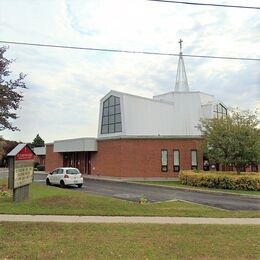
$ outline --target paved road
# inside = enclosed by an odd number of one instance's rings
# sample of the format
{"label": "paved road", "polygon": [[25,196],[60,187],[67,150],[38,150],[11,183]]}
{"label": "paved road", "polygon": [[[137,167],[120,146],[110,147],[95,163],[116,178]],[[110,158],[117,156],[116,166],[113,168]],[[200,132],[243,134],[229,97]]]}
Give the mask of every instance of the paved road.
{"label": "paved road", "polygon": [[[202,204],[219,208],[231,210],[260,210],[260,198],[252,198],[245,196],[243,196],[228,194],[210,193],[195,191],[175,189],[164,187],[159,187],[123,182],[117,182],[113,181],[99,180],[87,179],[81,189],[75,188],[75,190],[83,192],[88,192],[94,194],[103,195],[126,200],[134,201],[138,201],[143,194],[150,202],[154,202],[174,200],[182,200],[200,204]],[[44,182],[46,175],[40,174],[35,175],[35,182]]]}

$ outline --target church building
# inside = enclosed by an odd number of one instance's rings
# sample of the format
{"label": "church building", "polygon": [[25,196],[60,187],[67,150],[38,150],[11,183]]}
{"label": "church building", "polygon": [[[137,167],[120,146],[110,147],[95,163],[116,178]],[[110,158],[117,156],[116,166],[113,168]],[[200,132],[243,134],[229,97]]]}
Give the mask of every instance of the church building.
{"label": "church building", "polygon": [[98,128],[97,138],[83,138],[55,141],[51,144],[46,144],[46,171],[51,171],[55,168],[63,166],[70,166],[79,168],[82,173],[100,176],[125,177],[177,177],[180,170],[203,169],[205,159],[201,150],[201,146],[204,141],[198,128],[200,119],[205,118],[223,117],[228,114],[226,106],[212,95],[198,91],[190,91],[186,74],[182,51],[180,50],[175,87],[174,91],[148,98],[112,90],[103,97],[100,101]]}

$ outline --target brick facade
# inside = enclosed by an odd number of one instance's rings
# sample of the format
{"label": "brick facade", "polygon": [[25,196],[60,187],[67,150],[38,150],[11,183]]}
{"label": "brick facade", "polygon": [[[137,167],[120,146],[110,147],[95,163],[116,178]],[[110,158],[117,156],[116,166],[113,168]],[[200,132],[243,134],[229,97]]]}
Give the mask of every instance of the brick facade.
{"label": "brick facade", "polygon": [[[186,170],[191,169],[191,150],[197,150],[198,166],[199,169],[203,169],[203,156],[200,150],[200,145],[203,141],[200,139],[120,139],[116,140],[110,139],[112,140],[98,140],[98,152],[93,154],[92,153],[91,162],[92,169],[91,174],[94,175],[106,176],[125,177],[173,177],[179,174],[173,172],[173,149],[178,149],[180,152],[180,170]],[[161,150],[165,148],[168,152],[168,172],[161,172]]]}
{"label": "brick facade", "polygon": [[57,153],[53,152],[53,144],[46,144],[46,153],[45,170],[47,172],[49,172],[55,169],[55,168],[63,166],[63,157],[61,153]]}
{"label": "brick facade", "polygon": [[35,155],[34,158],[34,162],[37,162],[41,165],[45,165],[45,155]]}
{"label": "brick facade", "polygon": [[[203,170],[203,155],[201,151],[201,146],[204,141],[201,139],[108,139],[106,140],[98,140],[98,152],[83,152],[57,153],[53,152],[53,144],[46,144],[46,157],[45,170],[49,172],[58,167],[66,166],[79,168],[82,173],[100,176],[123,177],[175,177],[179,174],[173,171],[173,150],[179,150],[180,156],[180,170],[191,170],[191,150],[197,150],[198,169]],[[161,172],[161,150],[168,150],[168,172]],[[222,166],[218,169],[226,171],[234,170],[233,167]],[[251,168],[252,167],[245,169],[250,172]]]}

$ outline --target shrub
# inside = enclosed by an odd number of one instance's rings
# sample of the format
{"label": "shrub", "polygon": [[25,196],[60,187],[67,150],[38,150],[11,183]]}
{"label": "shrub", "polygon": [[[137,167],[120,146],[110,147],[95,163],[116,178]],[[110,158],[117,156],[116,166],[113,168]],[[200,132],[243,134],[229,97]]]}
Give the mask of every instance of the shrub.
{"label": "shrub", "polygon": [[5,185],[0,185],[0,197],[10,197],[11,195],[11,194],[8,190],[7,185],[3,184]]}
{"label": "shrub", "polygon": [[45,171],[45,166],[43,165],[39,165],[36,167],[38,171]]}
{"label": "shrub", "polygon": [[41,164],[38,162],[34,162],[34,168],[38,168],[36,167],[39,165]]}
{"label": "shrub", "polygon": [[239,175],[235,175],[223,173],[208,173],[210,172],[204,173],[195,173],[190,171],[188,172],[182,172],[180,175],[180,180],[182,184],[199,187],[204,187],[222,189],[245,190],[260,191],[260,175],[254,174],[251,175],[247,174]]}

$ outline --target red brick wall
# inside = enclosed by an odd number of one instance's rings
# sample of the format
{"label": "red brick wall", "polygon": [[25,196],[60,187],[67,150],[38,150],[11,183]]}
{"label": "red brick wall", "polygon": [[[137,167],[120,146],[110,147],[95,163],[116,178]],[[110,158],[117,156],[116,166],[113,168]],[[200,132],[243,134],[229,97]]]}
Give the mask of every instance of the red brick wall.
{"label": "red brick wall", "polygon": [[46,147],[46,154],[45,171],[48,172],[49,172],[53,170],[58,167],[62,167],[63,165],[63,157],[61,153],[59,153],[53,152],[53,144],[47,144]]}
{"label": "red brick wall", "polygon": [[[203,169],[203,159],[202,154],[200,151],[200,144],[204,141],[200,140],[184,139],[183,140],[169,139],[130,139],[124,140],[106,140],[98,141],[98,152],[92,155],[91,160],[92,170],[91,174],[95,175],[123,177],[172,177],[177,175],[173,171],[173,149],[179,149],[180,153],[180,168],[184,170],[191,169],[191,150],[197,149],[198,153],[198,165],[199,169]],[[165,173],[161,172],[161,149],[168,149],[168,172]]]}
{"label": "red brick wall", "polygon": [[45,155],[35,155],[34,158],[34,162],[37,162],[41,165],[45,165]]}
{"label": "red brick wall", "polygon": [[91,156],[91,175],[95,175],[112,176],[120,177],[122,175],[121,171],[125,169],[121,169],[121,148],[122,144],[121,141],[108,140],[106,141],[99,141],[98,144],[98,152],[92,153]]}

